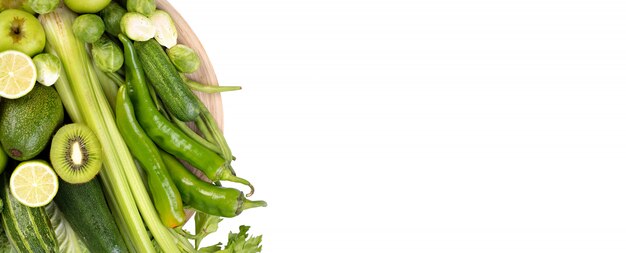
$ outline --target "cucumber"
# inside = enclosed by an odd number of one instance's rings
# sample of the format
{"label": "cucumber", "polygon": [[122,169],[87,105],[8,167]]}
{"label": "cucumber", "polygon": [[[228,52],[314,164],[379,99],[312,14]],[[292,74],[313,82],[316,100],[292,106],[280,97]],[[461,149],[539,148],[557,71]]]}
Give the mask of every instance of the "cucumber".
{"label": "cucumber", "polygon": [[112,215],[108,207],[99,181],[95,178],[86,183],[80,184],[69,184],[59,179],[59,189],[54,201],[77,234],[79,235],[87,247],[92,252],[128,252],[126,245],[115,223]]}
{"label": "cucumber", "polygon": [[195,120],[199,116],[200,110],[199,106],[192,91],[186,85],[173,64],[158,42],[153,39],[143,42],[136,41],[134,45],[137,51],[141,63],[148,79],[153,86],[166,107],[171,111],[174,116],[179,119],[187,122]]}
{"label": "cucumber", "polygon": [[9,173],[5,173],[2,177],[1,197],[4,203],[2,214],[2,226],[12,246],[18,252],[59,252],[59,246],[52,226],[45,212],[44,207],[33,208],[23,205],[11,195],[8,181]]}

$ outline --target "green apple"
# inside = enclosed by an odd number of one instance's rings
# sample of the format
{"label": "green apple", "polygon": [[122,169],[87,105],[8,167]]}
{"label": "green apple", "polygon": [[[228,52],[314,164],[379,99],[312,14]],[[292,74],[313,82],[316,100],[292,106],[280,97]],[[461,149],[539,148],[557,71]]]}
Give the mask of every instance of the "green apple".
{"label": "green apple", "polygon": [[30,7],[27,1],[25,0],[0,0],[0,12],[7,9],[19,9],[24,10],[32,14],[34,14],[34,12]]}
{"label": "green apple", "polygon": [[96,13],[105,8],[111,1],[112,0],[65,0],[64,3],[68,8],[77,13]]}
{"label": "green apple", "polygon": [[0,37],[0,52],[8,50],[15,50],[20,51],[32,57],[33,56],[43,51],[46,42],[44,29],[37,19],[31,14],[22,10],[10,9],[0,12],[0,34],[4,34],[9,35]]}

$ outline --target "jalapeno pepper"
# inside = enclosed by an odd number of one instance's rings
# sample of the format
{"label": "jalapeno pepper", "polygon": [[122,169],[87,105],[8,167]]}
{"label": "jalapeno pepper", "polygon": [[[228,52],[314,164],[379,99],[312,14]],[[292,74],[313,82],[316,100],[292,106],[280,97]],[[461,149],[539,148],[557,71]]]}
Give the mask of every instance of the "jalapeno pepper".
{"label": "jalapeno pepper", "polygon": [[116,105],[116,119],[119,130],[133,156],[137,159],[142,168],[146,171],[148,184],[152,197],[155,206],[162,222],[165,226],[173,228],[182,225],[185,221],[185,214],[180,194],[176,186],[163,162],[157,147],[149,138],[145,133],[135,118],[133,107],[126,91],[126,86],[121,86],[118,91]]}
{"label": "jalapeno pepper", "polygon": [[161,150],[161,155],[166,166],[176,185],[180,191],[183,202],[197,210],[207,214],[225,217],[233,217],[238,215],[244,210],[251,208],[268,206],[265,201],[253,201],[246,199],[243,193],[236,189],[216,186],[201,180],[188,170],[173,156]]}
{"label": "jalapeno pepper", "polygon": [[143,69],[130,39],[122,34],[118,35],[123,44],[124,50],[127,83],[129,96],[135,108],[135,112],[138,121],[147,134],[160,148],[177,157],[188,162],[193,166],[202,171],[210,180],[215,181],[223,180],[241,183],[250,187],[250,192],[248,196],[254,192],[254,188],[247,180],[235,176],[230,167],[223,158],[211,150],[186,135],[183,131],[179,129],[159,112],[151,98],[149,92]]}

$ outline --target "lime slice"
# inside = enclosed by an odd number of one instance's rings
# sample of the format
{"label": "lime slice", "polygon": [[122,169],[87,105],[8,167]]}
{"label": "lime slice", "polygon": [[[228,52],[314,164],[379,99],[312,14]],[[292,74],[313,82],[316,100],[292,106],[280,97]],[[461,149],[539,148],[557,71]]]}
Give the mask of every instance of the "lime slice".
{"label": "lime slice", "polygon": [[35,65],[29,56],[21,52],[12,50],[8,50],[0,53],[0,96],[11,99],[15,99],[23,96],[32,90],[36,82],[37,74]]}
{"label": "lime slice", "polygon": [[51,202],[53,198],[56,194],[59,186],[57,176],[52,168],[46,162],[39,160],[33,160],[20,163],[13,172],[10,178],[9,184],[12,195],[21,203],[30,207],[38,207],[43,206]]}

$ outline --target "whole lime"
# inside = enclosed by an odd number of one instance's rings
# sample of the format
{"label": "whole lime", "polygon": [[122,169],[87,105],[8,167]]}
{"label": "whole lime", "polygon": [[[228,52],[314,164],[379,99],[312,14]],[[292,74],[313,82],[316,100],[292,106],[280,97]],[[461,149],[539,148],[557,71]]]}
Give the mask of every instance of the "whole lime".
{"label": "whole lime", "polygon": [[100,11],[106,7],[111,1],[112,0],[91,0],[87,1],[83,0],[65,0],[64,2],[67,7],[73,11],[77,13],[96,13]]}

